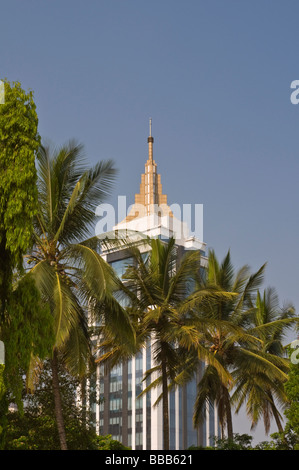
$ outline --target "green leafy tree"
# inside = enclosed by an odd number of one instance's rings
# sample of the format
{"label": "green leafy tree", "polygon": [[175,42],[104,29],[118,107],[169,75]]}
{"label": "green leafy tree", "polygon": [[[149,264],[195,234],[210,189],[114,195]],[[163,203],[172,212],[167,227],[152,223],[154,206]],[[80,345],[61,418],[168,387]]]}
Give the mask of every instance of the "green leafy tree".
{"label": "green leafy tree", "polygon": [[284,387],[287,399],[287,405],[284,412],[286,419],[286,423],[284,428],[278,432],[271,434],[271,440],[262,442],[255,447],[260,450],[299,450],[299,372],[297,354],[298,356],[298,352],[290,350],[290,364],[288,372],[288,379],[284,382]]}
{"label": "green leafy tree", "polygon": [[289,405],[285,411],[287,422],[285,431],[292,434],[296,439],[295,449],[299,451],[299,366],[297,356],[295,361],[292,363],[292,353],[289,374],[288,379],[285,384],[285,389],[289,403]]}
{"label": "green leafy tree", "polygon": [[[55,417],[54,397],[52,391],[52,376],[51,363],[48,359],[43,365],[40,375],[40,379],[33,393],[28,392],[24,394],[26,406],[22,415],[13,411],[8,414],[8,430],[5,450],[60,450],[60,442]],[[122,450],[127,449],[109,436],[98,436],[92,423],[93,419],[92,414],[85,407],[83,397],[77,395],[80,390],[80,380],[72,376],[63,366],[62,361],[59,361],[59,368],[58,372],[65,420],[65,424],[68,446],[69,450]]]}
{"label": "green leafy tree", "polygon": [[113,440],[111,435],[108,435],[104,436],[97,436],[94,441],[94,445],[96,445],[98,451],[99,450],[130,450],[130,448],[124,445],[118,441],[114,439]]}
{"label": "green leafy tree", "polygon": [[[35,281],[44,302],[49,305],[54,324],[54,341],[52,359],[52,377],[56,420],[62,449],[67,449],[63,410],[60,392],[58,373],[58,355],[70,372],[76,375],[83,376],[92,364],[91,347],[87,323],[88,305],[91,305],[102,314],[106,324],[113,324],[115,329],[121,336],[132,337],[132,330],[125,312],[118,304],[113,296],[115,283],[112,269],[99,254],[100,242],[96,236],[90,238],[90,230],[95,229],[96,219],[96,208],[110,193],[115,176],[115,170],[111,161],[100,162],[92,168],[88,166],[83,153],[83,146],[72,141],[60,148],[52,150],[50,146],[40,146],[38,153],[38,212],[34,221],[34,246],[28,258],[29,270]],[[103,312],[100,307],[104,302],[108,308]]]}
{"label": "green leafy tree", "polygon": [[7,306],[6,315],[9,320],[2,325],[1,330],[2,337],[6,346],[5,351],[5,377],[7,385],[7,394],[11,402],[15,402],[21,412],[23,408],[22,397],[23,382],[22,377],[22,373],[29,374],[30,365],[33,357],[37,356],[41,358],[45,358],[50,354],[53,342],[53,337],[52,318],[48,306],[42,303],[39,293],[31,276],[27,275],[20,280],[10,296],[10,300]]}
{"label": "green leafy tree", "polygon": [[11,84],[5,80],[5,102],[0,105],[0,253],[1,257],[0,278],[0,292],[1,312],[3,317],[8,294],[11,288],[13,274],[15,267],[22,268],[23,255],[30,245],[32,232],[32,221],[37,211],[37,198],[35,161],[36,153],[40,143],[40,138],[38,132],[38,119],[32,91],[25,92],[19,83]]}
{"label": "green leafy tree", "polygon": [[277,432],[270,435],[271,440],[267,441],[263,441],[257,444],[254,448],[256,450],[277,450],[281,451],[290,450],[298,450],[299,442],[298,436],[294,432],[290,430],[286,431],[281,432]]}
{"label": "green leafy tree", "polygon": [[247,434],[242,434],[234,433],[232,439],[228,438],[215,438],[215,446],[216,450],[251,450],[253,449],[252,442],[253,437]]}
{"label": "green leafy tree", "polygon": [[8,396],[21,407],[21,388],[20,370],[27,371],[29,366],[32,354],[38,354],[42,357],[48,349],[49,342],[51,335],[51,326],[47,308],[41,305],[39,294],[35,286],[32,277],[23,278],[23,256],[30,246],[33,229],[33,219],[37,212],[37,198],[35,157],[40,141],[38,130],[38,119],[32,91],[26,92],[21,88],[20,83],[11,83],[4,81],[5,101],[0,106],[0,261],[0,339],[5,343],[5,357],[6,363],[3,375],[3,382],[2,386],[5,390],[0,401],[0,417],[2,421],[1,446],[3,446],[5,435],[5,419],[8,403]]}
{"label": "green leafy tree", "polygon": [[213,442],[213,446],[205,447],[190,446],[189,450],[222,450],[220,451],[227,450],[253,450],[252,441],[253,437],[247,434],[242,434],[234,433],[232,438],[222,437],[220,438],[212,436]]}

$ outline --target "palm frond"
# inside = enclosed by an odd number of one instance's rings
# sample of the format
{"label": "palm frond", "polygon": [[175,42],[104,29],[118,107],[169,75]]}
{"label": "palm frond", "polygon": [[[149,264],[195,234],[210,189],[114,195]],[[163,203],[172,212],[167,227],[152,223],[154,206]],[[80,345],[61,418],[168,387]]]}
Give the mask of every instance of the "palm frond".
{"label": "palm frond", "polygon": [[69,338],[71,331],[79,327],[79,322],[82,312],[78,301],[70,287],[64,282],[57,272],[56,274],[52,300],[53,300],[53,307],[54,325],[56,340],[56,347],[62,347]]}

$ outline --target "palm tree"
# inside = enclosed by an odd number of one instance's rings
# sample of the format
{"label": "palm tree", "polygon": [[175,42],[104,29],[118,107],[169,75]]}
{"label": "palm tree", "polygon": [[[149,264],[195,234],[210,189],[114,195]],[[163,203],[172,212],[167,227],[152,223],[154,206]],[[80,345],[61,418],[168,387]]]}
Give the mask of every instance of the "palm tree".
{"label": "palm tree", "polygon": [[[200,276],[201,260],[199,251],[189,252],[180,257],[173,238],[166,242],[156,239],[148,240],[149,255],[145,256],[138,248],[131,250],[133,261],[122,278],[123,282],[119,286],[119,290],[126,298],[127,310],[134,325],[136,334],[136,346],[135,353],[145,346],[148,339],[152,338],[153,357],[156,365],[145,373],[144,380],[155,375],[151,383],[142,393],[146,393],[154,387],[161,387],[162,391],[156,403],[162,400],[163,427],[163,446],[165,450],[169,449],[169,418],[168,397],[169,387],[176,383],[176,378],[190,359],[190,354],[196,358],[208,359],[223,379],[223,371],[212,353],[201,346],[202,331],[206,330],[207,326],[216,323],[212,320],[199,321],[198,312],[198,305],[215,299],[222,295],[217,287],[208,289],[205,287],[194,290]],[[126,345],[116,341],[112,334],[107,334],[107,330],[103,328],[104,341],[100,344],[101,352],[100,361],[113,360],[113,365],[126,357],[130,357],[133,353],[132,349],[128,349]]]}
{"label": "palm tree", "polygon": [[210,303],[207,309],[202,309],[201,314],[204,318],[217,318],[220,323],[220,328],[213,329],[205,336],[204,345],[213,352],[223,367],[232,376],[226,384],[220,377],[217,371],[209,361],[198,387],[198,393],[195,405],[194,423],[198,424],[203,417],[205,408],[207,402],[217,403],[219,418],[223,430],[226,423],[228,438],[233,439],[232,410],[232,405],[237,405],[237,412],[247,397],[248,401],[248,412],[252,417],[254,425],[264,410],[265,424],[271,413],[278,421],[279,415],[274,404],[274,396],[280,401],[284,401],[283,383],[286,378],[287,362],[282,356],[283,349],[281,343],[282,336],[288,326],[293,322],[293,310],[288,307],[278,315],[276,298],[271,290],[266,291],[262,300],[258,290],[263,279],[265,264],[255,273],[251,275],[248,266],[244,266],[235,274],[231,261],[229,251],[220,266],[213,250],[209,255],[206,284],[217,285],[226,291],[236,293],[235,297]]}
{"label": "palm tree", "polygon": [[252,296],[263,280],[264,265],[254,274],[250,274],[249,267],[245,265],[235,273],[229,251],[220,265],[213,249],[209,253],[207,273],[203,283],[207,286],[216,286],[228,293],[233,293],[234,297],[218,299],[201,308],[200,314],[203,319],[213,319],[218,321],[218,325],[208,330],[205,335],[203,341],[203,346],[213,353],[229,376],[228,380],[224,381],[219,375],[213,364],[207,361],[203,375],[198,385],[198,391],[194,411],[194,425],[198,426],[204,418],[205,408],[209,403],[216,404],[220,423],[223,431],[226,424],[228,438],[233,439],[233,430],[231,400],[230,396],[234,383],[232,374],[237,357],[250,359],[246,355],[246,350],[256,343],[256,339],[249,334],[247,330],[250,320]]}
{"label": "palm tree", "polygon": [[[270,429],[270,421],[273,416],[279,431],[283,433],[282,418],[278,409],[285,407],[287,401],[287,397],[284,388],[284,383],[287,377],[281,374],[273,376],[273,370],[256,363],[249,361],[246,368],[239,366],[235,372],[236,380],[236,388],[232,399],[237,404],[236,411],[238,412],[242,405],[246,403],[247,412],[252,421],[252,430],[256,427],[258,421],[262,418],[264,422],[265,432],[268,433]],[[253,309],[251,329],[248,332],[258,338],[257,349],[258,353],[269,359],[286,374],[288,371],[288,361],[283,344],[288,329],[293,327],[296,321],[294,308],[290,304],[280,308],[279,301],[276,291],[272,288],[267,288],[262,295],[258,290],[255,302],[255,308]]]}
{"label": "palm tree", "polygon": [[71,140],[68,144],[53,150],[48,146],[41,146],[38,153],[38,191],[39,209],[34,225],[34,247],[28,256],[29,272],[33,275],[44,302],[48,303],[54,320],[54,340],[52,362],[53,390],[55,401],[55,412],[59,436],[62,450],[67,448],[58,375],[58,359],[60,358],[71,373],[83,376],[91,362],[91,350],[87,322],[87,311],[89,302],[96,306],[104,301],[110,305],[110,310],[106,312],[106,323],[113,323],[115,314],[118,320],[114,322],[114,328],[121,335],[125,334],[129,337],[132,331],[124,310],[117,304],[112,294],[115,284],[112,269],[102,258],[98,252],[99,244],[97,237],[90,237],[90,231],[95,225],[95,208],[109,195],[115,176],[115,170],[111,161],[101,162],[89,169],[83,155],[83,147]]}

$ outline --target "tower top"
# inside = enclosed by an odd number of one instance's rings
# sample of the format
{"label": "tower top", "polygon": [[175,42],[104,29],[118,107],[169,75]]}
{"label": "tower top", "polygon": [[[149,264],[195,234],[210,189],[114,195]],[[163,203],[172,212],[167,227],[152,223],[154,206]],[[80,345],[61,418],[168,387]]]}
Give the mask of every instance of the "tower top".
{"label": "tower top", "polygon": [[201,249],[205,244],[194,237],[189,237],[189,231],[186,222],[180,220],[176,218],[167,202],[167,195],[162,193],[162,188],[161,177],[157,170],[157,165],[153,158],[152,120],[150,117],[149,122],[148,153],[148,158],[145,164],[145,172],[141,174],[140,192],[135,194],[135,203],[130,208],[129,212],[124,219],[113,228],[113,230],[125,230],[125,234],[130,234],[135,232],[152,237],[160,237],[163,239],[175,238],[178,245],[186,247],[186,249]]}
{"label": "tower top", "polygon": [[167,205],[167,196],[162,193],[161,177],[157,170],[157,165],[153,158],[153,147],[154,139],[152,136],[152,120],[150,117],[149,122],[148,152],[148,158],[145,164],[145,172],[141,176],[140,192],[135,195],[135,203],[125,220],[128,222],[134,219],[150,215],[154,213],[156,209],[155,205],[160,208],[161,215],[168,215],[172,216],[170,209]]}
{"label": "tower top", "polygon": [[149,121],[149,132],[148,143],[152,143],[151,144],[154,142],[154,138],[152,136],[152,118],[150,118]]}

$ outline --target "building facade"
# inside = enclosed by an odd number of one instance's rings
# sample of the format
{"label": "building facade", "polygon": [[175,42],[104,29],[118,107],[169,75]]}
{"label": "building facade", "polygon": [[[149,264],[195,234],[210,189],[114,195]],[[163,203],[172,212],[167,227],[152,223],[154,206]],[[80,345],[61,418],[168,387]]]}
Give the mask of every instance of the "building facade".
{"label": "building facade", "polygon": [[[142,381],[145,372],[154,367],[153,352],[152,348],[153,342],[149,340],[147,346],[129,361],[125,361],[110,370],[104,365],[98,366],[94,385],[97,395],[96,402],[90,404],[92,408],[97,432],[102,435],[111,434],[113,438],[119,441],[135,450],[163,450],[162,403],[154,405],[160,393],[160,389],[153,389],[145,395],[138,397],[147,384]],[[126,218],[113,228],[118,231],[141,234],[141,236],[157,237],[166,241],[171,237],[175,237],[178,254],[183,254],[185,250],[201,250],[204,265],[206,244],[189,234],[189,230],[185,223],[175,217],[167,203],[167,196],[162,193],[161,177],[157,171],[157,165],[153,157],[153,139],[150,126],[150,134],[148,138],[148,158],[145,164],[145,172],[141,176],[140,192],[135,195],[135,202]],[[195,378],[189,383],[169,393],[170,448],[174,450],[186,449],[191,446],[204,446],[212,444],[212,436],[219,435],[219,425],[217,415],[212,405],[206,411],[206,421],[197,429],[193,429],[193,411],[197,390],[197,385],[202,371],[200,367]],[[120,277],[125,271],[131,260],[128,250],[124,248],[116,248],[104,251],[102,255]],[[146,250],[145,245],[142,249]]]}

